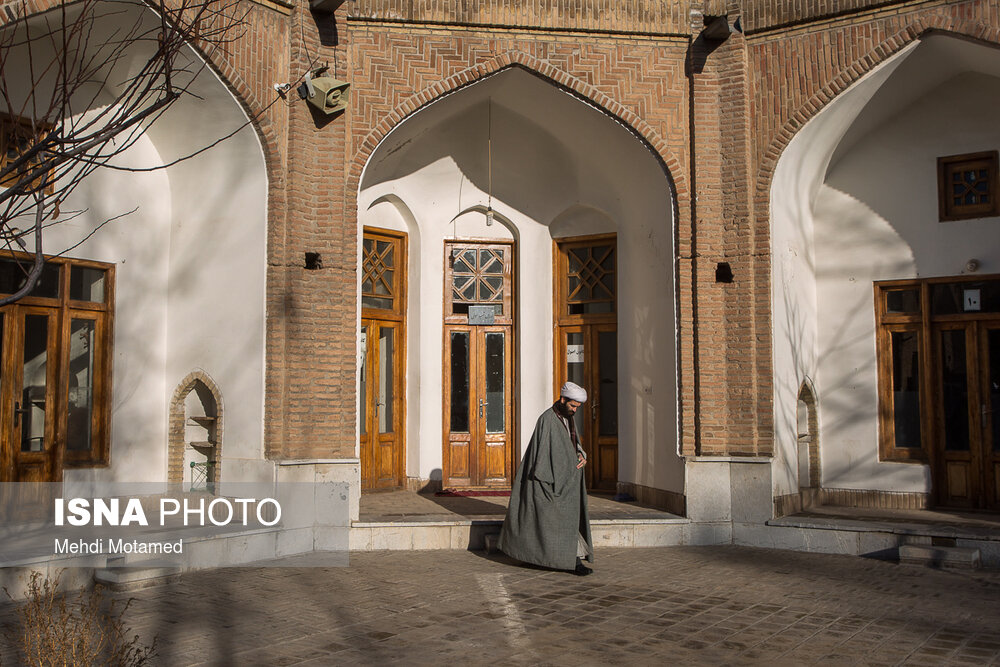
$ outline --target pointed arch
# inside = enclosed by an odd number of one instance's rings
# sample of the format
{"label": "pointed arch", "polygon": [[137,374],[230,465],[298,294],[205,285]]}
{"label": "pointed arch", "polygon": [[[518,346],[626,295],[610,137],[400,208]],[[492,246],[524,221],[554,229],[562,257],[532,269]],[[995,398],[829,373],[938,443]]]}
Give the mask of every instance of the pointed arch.
{"label": "pointed arch", "polygon": [[356,197],[365,166],[384,138],[396,127],[419,110],[439,99],[509,68],[518,67],[570,93],[585,103],[593,106],[620,123],[652,152],[661,164],[667,178],[674,190],[676,208],[688,200],[688,187],[680,161],[663,138],[636,113],[590,84],[536,57],[520,51],[511,51],[469,67],[426,88],[411,96],[386,115],[359,143],[350,165],[347,187],[349,196]]}
{"label": "pointed arch", "polygon": [[890,58],[913,42],[933,32],[943,33],[987,43],[995,46],[1000,45],[1000,27],[976,21],[964,20],[941,15],[933,15],[916,20],[883,41],[835,75],[830,77],[828,83],[794,111],[777,132],[764,153],[758,172],[755,201],[764,203],[765,208],[759,212],[759,219],[769,220],[770,203],[769,196],[771,185],[779,159],[794,137],[810,120],[818,115],[838,96]]}
{"label": "pointed arch", "polygon": [[218,483],[218,464],[221,460],[223,451],[224,415],[222,394],[214,380],[204,370],[198,369],[190,373],[179,383],[172,396],[169,408],[168,455],[168,466],[167,477],[168,483],[182,484],[184,476],[184,452],[186,445],[186,428],[188,416],[186,412],[186,400],[191,391],[197,391],[207,414],[195,416],[206,420],[202,425],[208,433],[207,441],[213,445],[216,465],[213,477],[208,481]]}

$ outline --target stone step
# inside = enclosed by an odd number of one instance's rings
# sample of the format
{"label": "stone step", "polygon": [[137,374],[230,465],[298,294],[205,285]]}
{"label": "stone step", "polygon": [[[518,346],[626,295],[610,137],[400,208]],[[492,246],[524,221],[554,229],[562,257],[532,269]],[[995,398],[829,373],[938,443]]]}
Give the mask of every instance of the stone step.
{"label": "stone step", "polygon": [[[132,591],[169,582],[179,577],[184,569],[173,562],[151,560],[127,566],[123,564],[124,559],[109,558],[108,567],[95,569],[94,574],[94,581],[107,587],[114,591]],[[115,561],[123,561],[117,565]]]}
{"label": "stone step", "polygon": [[[408,551],[441,549],[488,550],[493,549],[502,524],[500,520],[467,520],[463,521],[355,522],[350,529],[350,551],[377,551],[381,550]],[[660,520],[591,520],[591,528],[594,545],[598,547],[650,547],[654,546],[724,544],[732,541],[730,524],[694,524],[686,518]]]}
{"label": "stone step", "polygon": [[978,569],[981,565],[981,556],[979,548],[909,544],[899,546],[899,562],[902,564],[944,568]]}

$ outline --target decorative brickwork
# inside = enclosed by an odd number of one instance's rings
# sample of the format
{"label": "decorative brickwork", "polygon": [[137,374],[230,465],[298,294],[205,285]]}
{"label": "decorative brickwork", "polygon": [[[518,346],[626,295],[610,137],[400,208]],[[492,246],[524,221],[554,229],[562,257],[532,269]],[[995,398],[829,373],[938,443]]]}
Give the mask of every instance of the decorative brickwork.
{"label": "decorative brickwork", "polygon": [[[676,248],[664,262],[676,266],[680,448],[681,455],[768,455],[773,451],[771,330],[770,188],[777,161],[795,134],[836,96],[921,35],[934,29],[993,44],[1000,44],[1000,6],[990,1],[752,0],[748,2],[643,0],[625,3],[608,0],[576,0],[452,2],[445,0],[352,0],[331,15],[311,14],[306,0],[296,0],[292,12],[247,1],[247,32],[223,50],[207,50],[204,56],[253,119],[263,147],[268,175],[267,323],[264,451],[270,459],[355,457],[358,261],[357,195],[362,172],[379,143],[405,119],[432,102],[509,67],[521,67],[603,111],[639,137],[661,161],[676,195]],[[314,112],[293,91],[281,100],[271,86],[298,82],[307,70],[328,64],[330,75],[351,82],[350,108],[329,118]],[[723,15],[746,28],[717,43],[703,37],[704,17]],[[171,404],[170,446],[171,478],[176,476],[175,408],[183,409],[183,385]],[[57,0],[31,0],[25,5],[32,14],[57,5]],[[322,270],[304,270],[305,252],[322,256]],[[716,280],[721,264],[729,265],[732,280]]]}
{"label": "decorative brickwork", "polygon": [[658,35],[687,34],[686,4],[669,0],[633,0],[626,2],[615,0],[553,0],[519,3],[502,0],[485,0],[474,2],[457,2],[453,0],[354,0],[349,10],[349,19],[455,26],[477,26],[495,28],[523,28],[537,30],[603,32]]}
{"label": "decorative brickwork", "polygon": [[[177,387],[170,402],[168,433],[168,467],[167,482],[180,484],[184,478],[184,451],[187,446],[186,435],[186,426],[189,418],[196,416],[198,425],[204,428],[209,435],[206,442],[214,446],[214,460],[217,464],[222,461],[223,449],[223,408],[222,395],[214,381],[204,371],[198,370],[188,374]],[[197,391],[206,410],[206,415],[187,415],[185,407],[187,397],[193,391]],[[220,465],[214,465],[213,477],[207,481],[216,483],[220,481],[218,475]]]}

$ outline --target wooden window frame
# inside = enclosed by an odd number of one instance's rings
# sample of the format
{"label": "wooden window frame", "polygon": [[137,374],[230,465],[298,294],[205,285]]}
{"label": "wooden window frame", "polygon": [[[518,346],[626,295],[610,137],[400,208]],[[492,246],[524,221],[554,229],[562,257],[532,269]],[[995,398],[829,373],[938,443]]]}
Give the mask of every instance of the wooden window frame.
{"label": "wooden window frame", "polygon": [[[943,284],[989,282],[1000,280],[1000,274],[987,275],[968,275],[902,280],[878,281],[873,283],[876,331],[876,360],[877,364],[879,457],[881,461],[896,462],[928,463],[936,441],[936,426],[933,407],[933,396],[935,376],[933,354],[933,333],[935,324],[976,319],[994,319],[996,312],[948,314],[932,314],[931,292],[934,285]],[[891,334],[898,331],[914,331],[919,333],[919,392],[921,448],[895,447],[894,419],[892,395],[892,364]],[[896,289],[914,289],[919,291],[919,312],[905,313],[888,313],[886,305],[886,294]]]}
{"label": "wooden window frame", "polygon": [[[998,178],[998,150],[941,157],[937,158],[938,180],[939,221],[945,222],[997,216],[1000,212]],[[987,169],[987,192],[989,199],[988,204],[969,204],[957,205],[953,203],[951,191],[952,180],[949,176],[956,171]]]}
{"label": "wooden window frame", "polygon": [[[115,265],[101,262],[46,256],[45,262],[59,267],[58,298],[34,297],[29,294],[17,301],[16,305],[41,306],[56,310],[56,328],[59,333],[56,394],[59,398],[55,412],[55,441],[65,444],[68,432],[70,333],[73,319],[89,319],[95,322],[94,378],[91,423],[91,448],[86,451],[71,451],[64,447],[63,464],[67,468],[106,467],[110,465],[110,450],[112,374],[115,286]],[[104,302],[70,300],[70,276],[72,267],[97,269],[104,272]],[[34,257],[25,253],[5,251],[0,254],[1,259],[31,262]]]}
{"label": "wooden window frame", "polygon": [[[557,326],[568,326],[584,324],[617,323],[618,285],[618,249],[616,232],[592,235],[568,237],[553,240],[553,263],[555,287],[553,305],[554,319]],[[609,313],[569,314],[568,289],[568,254],[564,249],[602,244],[609,243],[614,247],[615,286],[611,309]]]}
{"label": "wooden window frame", "polygon": [[453,259],[451,255],[455,246],[475,246],[484,245],[509,247],[509,251],[506,255],[503,272],[503,295],[502,302],[503,314],[495,316],[494,325],[514,325],[514,312],[516,305],[514,299],[514,268],[516,264],[516,244],[514,240],[506,239],[461,238],[463,239],[444,239],[444,257],[445,291],[443,297],[443,320],[445,324],[467,325],[469,321],[469,315],[460,313],[456,315],[453,311],[454,306],[453,291]]}
{"label": "wooden window frame", "polygon": [[[389,309],[376,308],[364,305],[364,293],[359,291],[359,299],[363,319],[378,319],[400,321],[405,320],[408,283],[407,278],[407,252],[408,242],[407,233],[365,226],[363,230],[362,241],[366,238],[389,241],[393,243],[395,258],[392,283],[393,297],[393,307]],[[364,257],[362,253],[361,262],[361,286],[364,281]],[[365,252],[362,243],[361,252]]]}

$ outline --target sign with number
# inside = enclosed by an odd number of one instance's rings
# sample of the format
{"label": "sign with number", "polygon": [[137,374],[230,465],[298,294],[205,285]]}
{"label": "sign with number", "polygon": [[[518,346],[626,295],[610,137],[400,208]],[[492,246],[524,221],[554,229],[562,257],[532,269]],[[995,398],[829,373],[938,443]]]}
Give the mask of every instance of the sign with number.
{"label": "sign with number", "polygon": [[963,303],[965,311],[980,311],[981,307],[980,302],[980,289],[965,289],[964,294]]}

